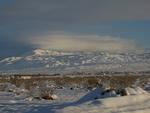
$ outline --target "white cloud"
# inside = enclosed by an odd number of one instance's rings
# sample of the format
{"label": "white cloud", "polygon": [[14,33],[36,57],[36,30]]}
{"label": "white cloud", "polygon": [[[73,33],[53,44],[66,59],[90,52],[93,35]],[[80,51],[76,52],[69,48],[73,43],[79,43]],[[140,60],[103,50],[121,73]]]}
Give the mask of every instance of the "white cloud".
{"label": "white cloud", "polygon": [[47,49],[55,49],[67,51],[91,51],[110,50],[129,50],[137,48],[135,42],[132,40],[128,40],[116,37],[108,36],[89,35],[77,35],[65,33],[61,33],[59,34],[52,34],[41,36],[33,36],[29,41],[32,45],[38,48]]}

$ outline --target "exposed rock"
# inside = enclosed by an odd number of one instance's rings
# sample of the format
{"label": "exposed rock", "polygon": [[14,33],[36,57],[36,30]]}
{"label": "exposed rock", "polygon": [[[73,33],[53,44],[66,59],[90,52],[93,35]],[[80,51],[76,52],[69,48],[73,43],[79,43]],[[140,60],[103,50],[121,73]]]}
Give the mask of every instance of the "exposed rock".
{"label": "exposed rock", "polygon": [[41,97],[42,99],[49,100],[57,100],[58,98],[58,96],[53,94],[54,95],[49,95]]}
{"label": "exposed rock", "polygon": [[106,89],[108,90],[104,90],[101,94],[102,96],[107,97],[112,97],[116,96],[116,91],[113,89]]}

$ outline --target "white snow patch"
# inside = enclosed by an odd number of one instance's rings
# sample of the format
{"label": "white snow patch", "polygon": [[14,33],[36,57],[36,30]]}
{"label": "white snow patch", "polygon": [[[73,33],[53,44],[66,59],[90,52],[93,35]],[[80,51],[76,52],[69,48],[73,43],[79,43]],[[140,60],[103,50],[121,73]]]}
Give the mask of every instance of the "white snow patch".
{"label": "white snow patch", "polygon": [[11,58],[6,58],[0,61],[0,63],[13,64],[13,63],[22,59],[22,57],[9,57]]}
{"label": "white snow patch", "polygon": [[132,113],[150,113],[150,95],[148,94],[145,94],[141,95],[130,96],[118,97],[107,98],[103,99],[93,100],[80,104],[80,103],[75,106],[69,106],[64,108],[60,110],[57,110],[57,113]]}

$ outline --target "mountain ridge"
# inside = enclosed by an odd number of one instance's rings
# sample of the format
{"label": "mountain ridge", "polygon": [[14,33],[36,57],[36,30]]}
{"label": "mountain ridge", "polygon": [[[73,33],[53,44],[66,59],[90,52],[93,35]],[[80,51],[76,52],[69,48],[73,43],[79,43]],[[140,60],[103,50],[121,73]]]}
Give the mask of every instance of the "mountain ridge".
{"label": "mountain ridge", "polygon": [[146,50],[126,51],[100,51],[92,52],[94,51],[78,52],[74,52],[60,51],[48,49],[35,49],[27,54],[20,56],[4,58],[5,59],[0,60],[0,72],[3,73],[23,73],[27,72],[32,73],[52,73],[63,72],[72,70],[75,71],[79,71],[83,70],[88,71],[90,70],[97,71],[141,71],[148,70],[150,66],[150,50]]}

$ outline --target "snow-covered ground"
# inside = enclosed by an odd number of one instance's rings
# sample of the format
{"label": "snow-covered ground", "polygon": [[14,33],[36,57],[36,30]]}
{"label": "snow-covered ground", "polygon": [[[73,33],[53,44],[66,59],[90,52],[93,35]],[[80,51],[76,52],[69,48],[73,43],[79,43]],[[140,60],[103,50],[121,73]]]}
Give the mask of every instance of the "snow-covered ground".
{"label": "snow-covered ground", "polygon": [[[0,92],[0,113],[150,113],[150,94],[146,92],[139,88],[134,89],[130,88],[126,88],[126,91],[127,89],[129,95],[127,96],[120,96],[114,95],[116,96],[109,95],[101,97],[100,95],[102,91],[98,88],[91,91],[88,91],[84,89],[77,89],[71,90],[68,88],[63,88],[65,89],[60,89],[55,91],[55,94],[57,94],[58,98],[57,100],[35,100],[37,99],[32,100],[32,101],[23,94],[21,95],[14,95],[14,93],[10,92]],[[108,94],[113,94],[111,93],[110,93]]]}
{"label": "snow-covered ground", "polygon": [[109,98],[90,101],[80,104],[75,105],[71,105],[63,108],[64,109],[57,110],[58,113],[150,113],[150,95],[148,94],[146,95],[139,95],[133,96],[117,97]]}

